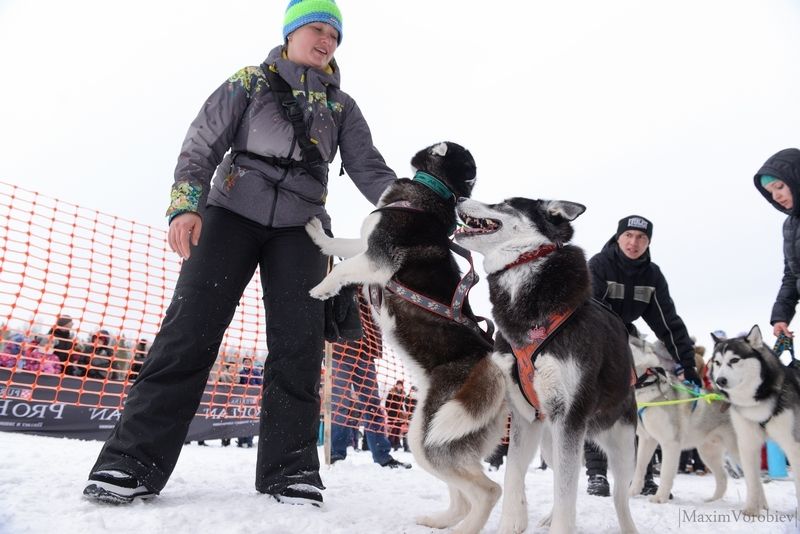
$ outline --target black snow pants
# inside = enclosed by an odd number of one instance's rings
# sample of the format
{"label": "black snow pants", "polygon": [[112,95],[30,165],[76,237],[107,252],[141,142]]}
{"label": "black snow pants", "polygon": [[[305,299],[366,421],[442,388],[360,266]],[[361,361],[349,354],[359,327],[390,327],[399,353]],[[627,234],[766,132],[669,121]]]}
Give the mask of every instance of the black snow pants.
{"label": "black snow pants", "polygon": [[266,360],[262,394],[255,485],[261,493],[278,493],[290,484],[305,483],[322,489],[317,448],[320,403],[319,386],[323,347],[324,306],[322,302],[311,298],[307,292],[325,276],[327,261],[302,227],[278,228],[265,227],[219,207],[208,207],[204,215],[200,242],[182,266],[171,303],[138,377],[129,392],[121,417],[103,448],[92,470],[120,470],[134,475],[150,490],[160,493],[173,471],[193,417],[197,411],[210,371],[217,357],[220,344],[246,286],[259,265],[264,296],[268,356]]}

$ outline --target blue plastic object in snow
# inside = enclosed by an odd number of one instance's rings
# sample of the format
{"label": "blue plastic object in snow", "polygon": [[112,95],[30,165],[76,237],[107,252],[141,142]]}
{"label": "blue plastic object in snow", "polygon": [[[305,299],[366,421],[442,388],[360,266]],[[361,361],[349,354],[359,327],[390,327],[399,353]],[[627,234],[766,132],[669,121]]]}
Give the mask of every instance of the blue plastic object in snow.
{"label": "blue plastic object in snow", "polygon": [[774,441],[770,439],[766,440],[767,455],[768,473],[771,478],[787,478],[788,476],[786,461],[786,457],[780,446]]}

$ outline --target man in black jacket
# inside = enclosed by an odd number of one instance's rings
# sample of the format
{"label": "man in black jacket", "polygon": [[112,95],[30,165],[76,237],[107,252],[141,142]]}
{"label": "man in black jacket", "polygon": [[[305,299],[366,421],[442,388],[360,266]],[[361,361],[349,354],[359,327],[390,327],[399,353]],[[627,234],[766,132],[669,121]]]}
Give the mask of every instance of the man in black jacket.
{"label": "man in black jacket", "polygon": [[[666,347],[676,363],[674,372],[680,379],[690,381],[698,386],[702,385],[695,367],[693,343],[682,320],[676,313],[666,280],[658,266],[651,261],[649,247],[653,229],[653,223],[642,216],[632,215],[620,219],[616,233],[606,244],[601,252],[592,257],[589,261],[594,297],[605,303],[621,317],[630,331],[635,331],[634,321],[641,318]],[[607,460],[601,451],[592,444],[587,442],[585,452],[589,481],[588,494],[607,496],[610,494],[606,476]],[[653,479],[651,460],[642,493],[648,495],[655,494],[658,488]]]}

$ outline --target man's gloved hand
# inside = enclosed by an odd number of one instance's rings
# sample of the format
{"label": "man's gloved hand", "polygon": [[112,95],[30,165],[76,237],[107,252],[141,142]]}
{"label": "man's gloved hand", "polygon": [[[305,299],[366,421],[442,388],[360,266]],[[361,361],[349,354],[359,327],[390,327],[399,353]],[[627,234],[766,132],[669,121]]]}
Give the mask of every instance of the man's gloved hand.
{"label": "man's gloved hand", "polygon": [[702,388],[703,386],[702,382],[698,374],[696,369],[693,367],[684,367],[683,372],[684,380],[691,382],[698,386]]}

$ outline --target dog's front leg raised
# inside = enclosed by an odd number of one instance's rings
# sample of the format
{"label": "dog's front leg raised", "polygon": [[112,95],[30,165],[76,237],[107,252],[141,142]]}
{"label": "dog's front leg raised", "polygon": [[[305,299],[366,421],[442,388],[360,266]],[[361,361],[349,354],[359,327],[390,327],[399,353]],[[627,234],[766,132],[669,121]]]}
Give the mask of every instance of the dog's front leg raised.
{"label": "dog's front leg raised", "polygon": [[[349,239],[341,238],[334,238],[325,233],[324,229],[320,220],[315,217],[306,224],[305,229],[312,240],[320,249],[323,254],[343,258],[349,258],[363,252],[367,249],[367,237],[363,233],[367,222],[371,220],[369,216],[365,222],[361,238],[353,238]],[[370,229],[375,225],[370,225]]]}
{"label": "dog's front leg raised", "polygon": [[338,263],[324,279],[308,293],[314,298],[325,300],[337,294],[343,286],[354,284],[366,285],[373,284],[386,285],[394,273],[391,269],[376,265],[371,261],[366,253],[362,253]]}
{"label": "dog's front leg raised", "polygon": [[734,407],[731,411],[731,419],[736,433],[739,452],[742,462],[742,468],[744,472],[747,491],[745,506],[743,512],[750,516],[757,516],[760,511],[768,508],[765,495],[760,477],[760,468],[761,448],[764,441],[764,433],[759,425],[741,416]]}
{"label": "dog's front leg raised", "polygon": [[527,469],[537,450],[542,435],[543,425],[540,421],[528,422],[512,405],[512,421],[504,482],[502,510],[499,534],[520,534],[526,530],[528,522],[527,502],[525,492],[525,476]]}

